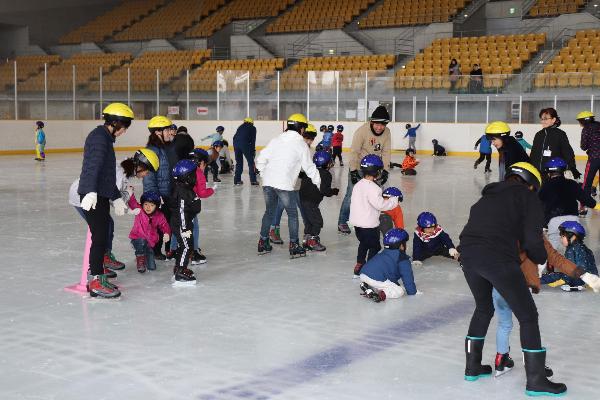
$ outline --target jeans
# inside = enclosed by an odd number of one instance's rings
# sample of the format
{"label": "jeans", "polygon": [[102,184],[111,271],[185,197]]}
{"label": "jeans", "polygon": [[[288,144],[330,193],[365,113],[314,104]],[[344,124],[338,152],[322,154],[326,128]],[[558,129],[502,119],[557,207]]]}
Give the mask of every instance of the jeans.
{"label": "jeans", "polygon": [[248,147],[249,148],[234,145],[235,147],[235,168],[234,183],[238,183],[241,182],[241,175],[243,171],[243,160],[245,156],[248,165],[250,181],[255,182],[257,181],[256,177],[254,159],[255,149]]}
{"label": "jeans", "polygon": [[365,228],[355,227],[355,234],[359,241],[359,245],[357,255],[357,263],[364,264],[366,263],[366,261],[371,259],[381,250],[380,239],[380,232],[378,227],[374,228]]}
{"label": "jeans", "polygon": [[[114,221],[110,215],[109,213],[109,228],[107,238],[107,251],[111,253],[114,234]],[[81,217],[87,222],[83,209],[80,207],[74,206],[74,207]]]}
{"label": "jeans", "polygon": [[136,256],[145,256],[146,260],[147,269],[152,270],[156,270],[156,265],[154,257],[154,252],[152,247],[148,244],[147,240],[143,239],[132,239],[131,242],[134,248]]}
{"label": "jeans", "polygon": [[352,192],[354,185],[351,180],[350,171],[348,173],[348,180],[346,192],[341,206],[338,221],[338,225],[347,223],[349,219],[350,211],[351,198]]}
{"label": "jeans", "polygon": [[492,291],[492,298],[498,321],[497,322],[496,341],[497,353],[504,354],[508,353],[510,349],[509,342],[510,336],[513,326],[512,315],[512,311],[507,303],[494,287]]}
{"label": "jeans", "polygon": [[[164,215],[168,223],[170,224],[171,211],[168,205],[170,200],[165,196],[161,196],[164,200],[164,204],[160,205],[159,209]],[[160,255],[163,243],[163,239],[162,239],[164,232],[159,232],[159,240],[154,247],[154,251],[155,255]],[[169,250],[173,248],[172,244],[173,240],[170,240],[170,242],[165,243],[165,250],[169,249]]]}
{"label": "jeans", "polygon": [[[279,200],[277,204],[277,206],[272,224],[270,225],[273,226],[279,226],[281,221],[281,219],[284,209],[283,203]],[[300,211],[300,214],[302,218],[304,224],[306,225],[305,221],[306,221],[305,213],[300,201],[299,196],[299,191],[293,191],[295,199],[295,200]]]}
{"label": "jeans", "polygon": [[[83,210],[84,215],[90,229],[92,242],[91,244],[89,256],[90,271],[91,275],[99,275],[103,274],[104,268],[104,257],[107,247],[107,239],[109,235],[109,230],[110,211],[109,198],[98,196],[97,199],[96,209],[92,208],[88,211]],[[81,195],[82,200],[85,195]]]}
{"label": "jeans", "polygon": [[297,201],[293,191],[282,190],[267,186],[263,186],[263,194],[266,205],[266,209],[262,219],[260,234],[262,239],[267,239],[268,237],[271,224],[274,219],[278,201],[281,201],[288,215],[288,223],[290,242],[298,243],[298,233],[299,227]]}
{"label": "jeans", "polygon": [[409,148],[415,149],[416,151],[416,145],[415,147],[416,140],[416,136],[409,136]]}

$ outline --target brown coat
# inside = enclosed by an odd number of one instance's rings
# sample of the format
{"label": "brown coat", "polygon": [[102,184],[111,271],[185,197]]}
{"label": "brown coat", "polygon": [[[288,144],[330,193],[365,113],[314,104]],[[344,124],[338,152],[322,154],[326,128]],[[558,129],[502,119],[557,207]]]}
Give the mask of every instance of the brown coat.
{"label": "brown coat", "polygon": [[371,130],[370,121],[360,126],[354,134],[352,142],[349,162],[349,166],[351,171],[359,169],[361,159],[368,154],[375,154],[381,157],[384,165],[384,169],[388,169],[391,158],[391,131],[387,126],[383,133],[379,136],[374,135]]}

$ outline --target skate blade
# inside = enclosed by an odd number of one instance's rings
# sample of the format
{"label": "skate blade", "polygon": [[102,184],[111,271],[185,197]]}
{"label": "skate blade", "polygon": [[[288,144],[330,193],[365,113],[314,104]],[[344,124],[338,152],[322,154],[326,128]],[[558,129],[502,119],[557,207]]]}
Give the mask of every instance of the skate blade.
{"label": "skate blade", "polygon": [[173,281],[172,284],[173,287],[192,287],[196,286],[197,282],[198,281],[195,280],[191,281]]}
{"label": "skate blade", "polygon": [[506,367],[503,371],[496,371],[495,373],[495,377],[497,378],[511,371],[514,368],[510,368]]}
{"label": "skate blade", "polygon": [[290,259],[294,259],[299,258],[306,257],[306,252],[305,254],[299,255],[290,255]]}

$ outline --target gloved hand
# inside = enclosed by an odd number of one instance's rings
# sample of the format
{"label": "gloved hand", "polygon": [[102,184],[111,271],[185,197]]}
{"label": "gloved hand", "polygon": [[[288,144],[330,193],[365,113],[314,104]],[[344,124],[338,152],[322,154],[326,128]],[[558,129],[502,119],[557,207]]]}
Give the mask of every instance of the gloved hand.
{"label": "gloved hand", "polygon": [[458,251],[454,248],[450,248],[452,249],[449,249],[449,254],[452,258],[457,259],[459,255]]}
{"label": "gloved hand", "polygon": [[141,213],[141,208],[135,208],[133,209],[128,209],[128,213],[132,215],[136,216]]}
{"label": "gloved hand", "polygon": [[575,180],[579,180],[581,177],[581,173],[575,168],[573,168],[572,171],[573,177]]}
{"label": "gloved hand", "polygon": [[216,192],[219,186],[218,183],[214,183],[212,186],[213,191]]}
{"label": "gloved hand", "polygon": [[186,230],[188,231],[185,231],[181,233],[181,237],[187,239],[191,238],[192,234],[192,231],[190,230]]}
{"label": "gloved hand", "polygon": [[81,201],[81,208],[86,211],[90,211],[90,209],[94,209],[96,208],[97,200],[97,193],[95,192],[88,192]]}
{"label": "gloved hand", "polygon": [[360,181],[361,177],[358,170],[355,170],[350,172],[350,177],[352,184],[355,184]]}
{"label": "gloved hand", "polygon": [[119,198],[113,201],[113,205],[115,212],[116,216],[123,216],[127,210],[129,208],[128,207],[125,203],[122,198]]}
{"label": "gloved hand", "polygon": [[474,150],[477,150],[477,146],[474,146]]}
{"label": "gloved hand", "polygon": [[132,186],[127,186],[126,191],[128,193],[129,197],[133,196],[134,192],[134,187]]}
{"label": "gloved hand", "polygon": [[600,277],[597,275],[591,274],[586,272],[580,277],[584,282],[592,288],[595,293],[596,293],[600,292]]}
{"label": "gloved hand", "polygon": [[423,263],[421,261],[415,260],[414,261],[413,260],[411,264],[412,266],[413,267],[422,267]]}
{"label": "gloved hand", "polygon": [[165,243],[169,242],[170,238],[170,235],[166,233],[163,236],[163,242]]}
{"label": "gloved hand", "polygon": [[380,177],[377,180],[376,178],[376,183],[380,186],[384,186],[387,181],[389,177],[389,172],[386,170],[382,170]]}
{"label": "gloved hand", "polygon": [[547,272],[547,263],[543,263],[545,264],[538,264],[538,276],[541,278],[544,273]]}
{"label": "gloved hand", "polygon": [[339,193],[339,188],[332,188],[333,195],[337,196]]}

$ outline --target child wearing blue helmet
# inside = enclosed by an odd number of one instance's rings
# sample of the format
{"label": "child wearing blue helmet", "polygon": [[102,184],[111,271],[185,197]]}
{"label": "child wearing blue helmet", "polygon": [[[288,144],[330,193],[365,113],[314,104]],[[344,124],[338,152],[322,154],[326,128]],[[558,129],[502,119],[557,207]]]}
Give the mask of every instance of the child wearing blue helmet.
{"label": "child wearing blue helmet", "polygon": [[326,247],[321,244],[319,235],[323,225],[323,219],[319,206],[324,196],[330,197],[338,194],[340,189],[331,187],[332,181],[332,176],[329,170],[333,164],[333,161],[330,153],[326,151],[317,151],[313,157],[313,161],[317,168],[321,179],[320,187],[317,187],[305,173],[300,172],[301,184],[299,194],[302,209],[304,213],[304,222],[305,224],[303,245],[307,250],[318,251],[325,251]]}
{"label": "child wearing blue helmet", "polygon": [[[404,222],[402,209],[399,204],[394,209],[381,212],[380,217],[380,223],[379,228],[383,236],[390,230],[394,228],[404,229]],[[401,191],[396,187],[388,187],[383,191],[382,196],[385,200],[391,197],[397,197],[399,203],[403,201],[403,195]]]}
{"label": "child wearing blue helmet", "polygon": [[459,254],[449,236],[437,222],[436,216],[429,212],[423,212],[418,215],[417,222],[417,226],[414,233],[413,250],[413,266],[421,266],[424,260],[433,256],[441,256],[451,258],[458,260]]}
{"label": "child wearing blue helmet", "polygon": [[[409,239],[409,235],[405,230],[394,228],[386,233],[383,240],[384,250],[368,261],[362,268],[360,272],[360,278],[361,282],[360,287],[365,296],[377,302],[383,301],[387,298],[397,298],[401,297],[405,294],[412,295],[419,293],[416,288],[414,277],[409,257],[406,254],[406,243]],[[399,281],[401,279],[404,287],[400,286]]]}

